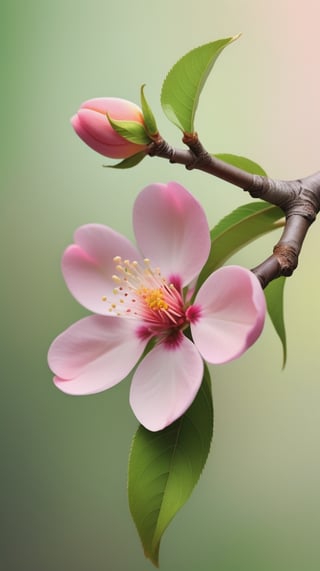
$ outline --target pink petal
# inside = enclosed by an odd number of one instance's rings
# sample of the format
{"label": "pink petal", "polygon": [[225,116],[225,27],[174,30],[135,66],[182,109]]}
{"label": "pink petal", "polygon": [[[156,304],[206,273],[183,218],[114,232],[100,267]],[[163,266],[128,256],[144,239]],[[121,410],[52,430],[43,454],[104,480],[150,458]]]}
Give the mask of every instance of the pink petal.
{"label": "pink petal", "polygon": [[68,287],[75,298],[85,307],[99,314],[107,314],[109,305],[103,299],[111,294],[115,285],[111,277],[116,273],[116,266],[113,258],[118,255],[132,260],[141,258],[138,251],[127,238],[108,227],[97,224],[91,224],[80,227],[75,234],[75,244],[66,249],[62,261],[62,271]]}
{"label": "pink petal", "polygon": [[[119,139],[113,143],[113,148],[106,144],[106,143],[95,138],[93,134],[84,121],[85,117],[83,112],[79,113],[71,118],[71,123],[76,133],[80,138],[84,142],[92,149],[102,155],[112,158],[122,158],[122,154],[123,148],[122,143],[119,144]],[[108,123],[107,122],[107,118],[104,118],[104,124]],[[99,116],[102,118],[102,115]]]}
{"label": "pink petal", "polygon": [[116,132],[111,126],[106,116],[88,109],[80,109],[77,114],[71,120],[72,126],[80,138],[95,151],[105,156],[112,158],[125,158],[141,151],[143,146],[127,141]]}
{"label": "pink petal", "polygon": [[125,158],[141,151],[144,147],[127,141],[117,133],[111,126],[106,116],[107,112],[111,118],[116,119],[143,123],[143,117],[140,108],[132,102],[117,98],[97,98],[86,101],[82,104],[77,114],[72,117],[71,122],[75,131],[82,140],[89,146],[97,152],[105,156],[113,158]]}
{"label": "pink petal", "polygon": [[121,98],[109,97],[99,97],[97,98],[93,98],[82,103],[80,109],[89,109],[95,111],[104,115],[108,112],[111,117],[117,120],[137,121],[143,123],[143,118],[141,110],[135,103]]}
{"label": "pink petal", "polygon": [[199,273],[207,258],[210,250],[210,239],[208,225],[204,211],[198,201],[183,187],[175,182],[165,184],[152,184],[141,191],[137,198],[134,206],[133,217],[134,228],[137,242],[145,257],[150,258],[152,266],[159,266],[162,272],[167,278],[172,275],[178,275],[182,281],[182,285],[186,285]]}
{"label": "pink petal", "polygon": [[132,321],[102,316],[89,316],[75,323],[54,340],[49,350],[48,357],[48,363],[53,372],[57,375],[54,379],[56,386],[65,393],[76,395],[92,394],[109,388],[116,384],[126,377],[141,356],[147,341],[142,341],[136,333],[137,324]]}
{"label": "pink petal", "polygon": [[107,118],[106,114],[102,114],[93,110],[83,108],[78,111],[77,117],[82,128],[96,140],[108,146],[115,145],[123,145],[125,141],[112,127]]}
{"label": "pink petal", "polygon": [[152,431],[158,431],[169,425],[182,415],[192,403],[200,387],[203,373],[203,362],[196,348],[190,340],[183,336],[181,342],[177,348],[169,348],[163,343],[156,346],[143,360],[139,365],[133,377],[130,394],[130,404],[138,420],[148,429]]}
{"label": "pink petal", "polygon": [[266,310],[265,298],[260,283],[253,273],[244,268],[236,266],[226,266],[213,273],[201,287],[196,298],[196,305],[200,307],[200,317],[191,327],[192,336],[196,345],[204,359],[211,363],[220,364],[236,358],[246,351],[258,338],[263,328]]}

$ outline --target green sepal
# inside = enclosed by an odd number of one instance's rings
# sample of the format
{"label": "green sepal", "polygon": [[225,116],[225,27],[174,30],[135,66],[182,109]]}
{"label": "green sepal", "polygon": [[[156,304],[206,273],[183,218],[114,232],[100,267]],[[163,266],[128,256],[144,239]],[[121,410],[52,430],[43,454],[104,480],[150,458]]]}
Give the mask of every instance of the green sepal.
{"label": "green sepal", "polygon": [[262,176],[267,176],[266,172],[260,165],[253,161],[247,158],[240,156],[231,154],[227,154],[223,153],[224,154],[214,154],[213,156],[223,161],[236,167],[252,174],[256,174]]}
{"label": "green sepal", "polygon": [[202,384],[193,403],[183,416],[165,429],[157,432],[151,432],[140,426],[134,437],[129,459],[128,486],[129,504],[131,513],[141,539],[145,554],[157,567],[159,563],[159,550],[161,539],[165,530],[179,509],[185,504],[198,480],[206,462],[209,453],[213,432],[213,409],[210,376],[209,369],[205,366]]}
{"label": "green sepal", "polygon": [[128,141],[137,144],[141,145],[145,145],[150,144],[151,140],[148,135],[145,128],[141,123],[133,121],[121,121],[112,119],[107,113],[107,117],[111,125],[116,132],[122,137]]}
{"label": "green sepal", "polygon": [[185,133],[194,133],[194,119],[200,95],[207,78],[216,60],[224,48],[239,37],[238,35],[206,44],[192,50],[185,55],[172,67],[164,81],[161,93],[161,104],[164,112],[169,120]]}
{"label": "green sepal", "polygon": [[102,165],[107,168],[124,169],[132,168],[138,164],[146,157],[146,153],[142,151],[131,156],[114,165]]}
{"label": "green sepal", "polygon": [[197,284],[197,290],[213,271],[222,266],[230,257],[249,243],[261,236],[267,233],[284,226],[284,213],[279,207],[271,205],[263,201],[257,201],[241,206],[222,219],[211,231],[211,249],[207,261],[200,274]]}
{"label": "green sepal", "polygon": [[283,361],[282,368],[285,367],[287,356],[287,352],[286,333],[284,319],[284,288],[286,281],[286,277],[280,277],[269,283],[265,290],[268,313],[275,329],[281,341],[283,353]]}
{"label": "green sepal", "polygon": [[158,128],[152,111],[146,99],[144,94],[144,90],[145,84],[141,86],[140,97],[141,95],[141,106],[145,124],[148,134],[152,137],[156,136],[158,133]]}

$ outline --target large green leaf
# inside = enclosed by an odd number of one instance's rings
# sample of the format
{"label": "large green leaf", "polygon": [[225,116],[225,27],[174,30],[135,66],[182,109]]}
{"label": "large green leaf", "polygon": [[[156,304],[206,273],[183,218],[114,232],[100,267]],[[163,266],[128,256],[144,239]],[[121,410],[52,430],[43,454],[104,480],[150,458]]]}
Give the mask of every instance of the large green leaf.
{"label": "large green leaf", "polygon": [[184,133],[192,133],[194,130],[194,118],[198,103],[200,94],[207,78],[217,58],[225,47],[240,36],[236,36],[209,43],[194,49],[181,58],[170,70],[163,84],[161,94],[161,104],[164,112],[170,121],[180,128]]}
{"label": "large green leaf", "polygon": [[269,315],[276,331],[281,341],[283,350],[283,368],[285,367],[287,355],[286,334],[284,320],[283,302],[284,294],[284,286],[286,281],[286,277],[281,277],[269,283],[265,290],[265,294],[267,303],[267,307]]}
{"label": "large green leaf", "polygon": [[244,157],[232,154],[228,154],[224,153],[225,154],[214,154],[213,156],[245,171],[250,173],[259,175],[263,176],[267,176],[267,174],[263,168],[255,162],[251,160]]}
{"label": "large green leaf", "polygon": [[129,463],[128,485],[129,503],[130,509],[144,548],[145,554],[156,566],[158,565],[160,541],[165,530],[174,516],[187,500],[199,478],[207,459],[213,434],[213,410],[209,369],[205,368],[203,382],[196,398],[191,406],[183,416],[164,430],[157,432],[151,432],[140,426],[133,440]]}
{"label": "large green leaf", "polygon": [[203,269],[200,274],[197,284],[197,290],[211,273],[219,267],[223,265],[227,259],[246,245],[260,236],[276,229],[284,225],[284,216],[283,211],[279,208],[262,201],[258,201],[241,206],[222,219],[211,231],[211,248],[208,259]]}

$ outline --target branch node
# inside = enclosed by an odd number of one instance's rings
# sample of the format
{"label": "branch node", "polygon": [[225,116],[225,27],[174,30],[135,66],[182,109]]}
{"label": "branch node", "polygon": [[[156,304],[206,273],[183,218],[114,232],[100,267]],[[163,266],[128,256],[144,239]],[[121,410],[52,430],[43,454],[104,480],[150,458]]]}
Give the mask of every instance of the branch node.
{"label": "branch node", "polygon": [[196,168],[203,168],[212,163],[212,156],[208,152],[203,146],[198,137],[198,135],[195,131],[194,133],[185,133],[182,140],[189,148],[191,153],[192,159],[189,163],[185,165],[187,170],[192,170]]}
{"label": "branch node", "polygon": [[196,132],[190,133],[185,132],[182,139],[183,143],[185,144],[190,148],[197,147],[199,143],[199,140],[198,135]]}
{"label": "branch node", "polygon": [[315,220],[319,209],[316,203],[316,198],[315,193],[309,191],[303,187],[300,190],[299,195],[289,200],[286,206],[286,213],[287,217],[297,214],[307,219],[311,225]]}
{"label": "branch node", "polygon": [[172,147],[159,135],[157,138],[148,145],[148,153],[150,157],[156,156],[165,158],[169,159],[170,162],[174,163],[175,153],[175,149]]}
{"label": "branch node", "polygon": [[276,257],[279,263],[281,270],[281,275],[286,276],[286,277],[291,276],[293,272],[296,268],[298,264],[297,248],[288,244],[279,243],[273,248],[273,253]]}

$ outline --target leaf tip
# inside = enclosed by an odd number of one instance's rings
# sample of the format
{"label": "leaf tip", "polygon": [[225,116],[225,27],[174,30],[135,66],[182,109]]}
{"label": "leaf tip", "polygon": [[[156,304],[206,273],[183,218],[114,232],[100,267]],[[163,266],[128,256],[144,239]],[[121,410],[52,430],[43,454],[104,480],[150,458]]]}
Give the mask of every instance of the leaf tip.
{"label": "leaf tip", "polygon": [[158,557],[154,557],[154,556],[146,552],[145,553],[145,557],[150,560],[153,565],[158,569],[159,569],[160,565],[159,566],[159,561]]}
{"label": "leaf tip", "polygon": [[145,547],[144,550],[144,554],[146,558],[150,560],[155,567],[158,568],[160,567],[159,560],[159,553],[160,543],[159,541],[155,547],[151,550],[150,550]]}
{"label": "leaf tip", "polygon": [[146,157],[146,153],[144,151],[137,153],[125,159],[118,163],[110,165],[107,164],[101,165],[105,168],[122,169],[126,169],[131,168],[137,165]]}
{"label": "leaf tip", "polygon": [[287,353],[286,346],[284,346],[283,349],[283,358],[281,370],[284,371],[285,367],[286,367],[287,359]]}
{"label": "leaf tip", "polygon": [[241,32],[237,34],[236,35],[231,37],[231,41],[235,41],[239,39],[242,35],[242,32]]}

